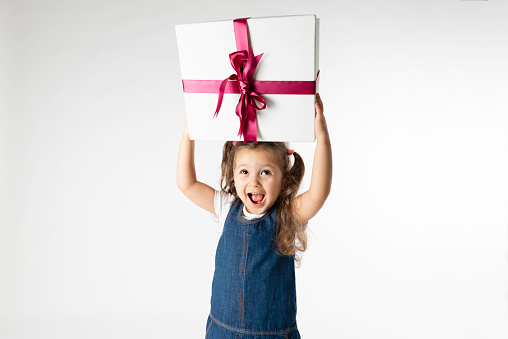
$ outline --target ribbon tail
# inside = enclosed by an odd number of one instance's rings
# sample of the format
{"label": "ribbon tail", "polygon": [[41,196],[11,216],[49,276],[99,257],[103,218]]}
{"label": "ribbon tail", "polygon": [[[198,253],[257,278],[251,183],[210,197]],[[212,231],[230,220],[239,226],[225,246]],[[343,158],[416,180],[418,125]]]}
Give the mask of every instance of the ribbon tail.
{"label": "ribbon tail", "polygon": [[223,80],[219,88],[218,101],[215,113],[214,114],[213,118],[215,118],[217,117],[221,107],[225,90],[229,80],[236,80],[237,78],[236,74],[234,74],[229,77]]}
{"label": "ribbon tail", "polygon": [[257,143],[257,117],[254,108],[250,107],[247,108],[246,117],[246,124],[244,124],[244,142],[251,141],[255,141],[253,142]]}
{"label": "ribbon tail", "polygon": [[239,130],[237,136],[242,136],[244,128],[245,122],[245,116],[246,112],[245,112],[247,108],[246,95],[242,94],[238,103],[235,110],[236,111],[236,115],[238,116],[240,121],[240,125]]}

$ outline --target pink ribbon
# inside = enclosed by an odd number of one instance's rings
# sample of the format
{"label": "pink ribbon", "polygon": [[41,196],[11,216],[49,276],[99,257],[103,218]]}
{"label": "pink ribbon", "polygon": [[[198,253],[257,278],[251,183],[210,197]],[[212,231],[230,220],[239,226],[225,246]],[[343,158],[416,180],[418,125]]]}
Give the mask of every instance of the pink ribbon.
{"label": "pink ribbon", "polygon": [[253,81],[252,78],[256,68],[263,54],[254,57],[253,52],[249,45],[247,22],[246,18],[233,20],[237,51],[230,54],[229,56],[231,64],[236,73],[221,81],[213,80],[182,80],[184,92],[191,93],[219,93],[218,100],[214,118],[218,115],[222,104],[224,93],[238,93],[241,95],[235,111],[240,120],[240,125],[238,136],[244,136],[244,142],[251,141],[257,142],[257,123],[256,110],[261,110],[266,108],[266,104],[260,93],[267,94],[316,94],[316,81]]}
{"label": "pink ribbon", "polygon": [[[236,73],[222,81],[219,91],[219,95],[218,102],[214,117],[217,116],[221,106],[225,88],[227,84],[230,80],[237,81],[239,91],[241,95],[235,111],[240,120],[240,126],[238,136],[244,136],[244,141],[253,141],[257,142],[257,119],[255,110],[261,110],[266,108],[266,104],[262,96],[251,88],[250,82],[260,59],[262,54],[255,56],[249,45],[248,36],[247,19],[237,19],[233,21],[237,48],[238,52],[234,52],[229,55],[231,64]],[[262,104],[261,107],[257,105],[256,101]]]}

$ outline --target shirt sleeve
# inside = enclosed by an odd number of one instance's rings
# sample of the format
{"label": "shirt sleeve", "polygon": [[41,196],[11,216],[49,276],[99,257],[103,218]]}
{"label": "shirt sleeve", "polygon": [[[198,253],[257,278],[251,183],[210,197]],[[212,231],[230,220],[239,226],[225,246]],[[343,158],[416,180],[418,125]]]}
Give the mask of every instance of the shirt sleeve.
{"label": "shirt sleeve", "polygon": [[217,230],[221,234],[224,227],[225,221],[229,212],[232,203],[236,198],[232,195],[221,191],[215,190],[214,201],[214,207],[216,216],[215,221],[218,223]]}

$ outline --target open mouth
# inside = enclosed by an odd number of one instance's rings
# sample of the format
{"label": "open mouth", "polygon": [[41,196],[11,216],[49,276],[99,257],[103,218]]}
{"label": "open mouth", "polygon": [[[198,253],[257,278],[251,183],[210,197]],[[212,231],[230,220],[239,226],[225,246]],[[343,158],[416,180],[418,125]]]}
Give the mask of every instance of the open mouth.
{"label": "open mouth", "polygon": [[248,193],[249,200],[255,205],[260,205],[263,203],[265,196],[264,194],[258,193]]}

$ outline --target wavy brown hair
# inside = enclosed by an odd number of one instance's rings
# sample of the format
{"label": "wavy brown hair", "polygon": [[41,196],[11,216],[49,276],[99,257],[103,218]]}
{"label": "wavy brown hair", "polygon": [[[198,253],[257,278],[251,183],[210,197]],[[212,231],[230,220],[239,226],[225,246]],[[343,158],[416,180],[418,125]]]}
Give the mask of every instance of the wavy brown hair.
{"label": "wavy brown hair", "polygon": [[235,186],[234,179],[235,155],[240,149],[255,150],[267,150],[277,161],[283,174],[281,190],[280,194],[275,204],[277,204],[277,228],[276,243],[281,254],[288,256],[294,255],[297,266],[301,266],[301,258],[296,252],[304,252],[307,247],[307,236],[304,225],[298,224],[294,211],[294,202],[304,175],[305,169],[303,160],[297,152],[293,153],[294,159],[294,163],[292,167],[286,143],[282,142],[238,142],[235,147],[232,141],[224,143],[221,167],[221,190],[234,196],[239,199]]}

